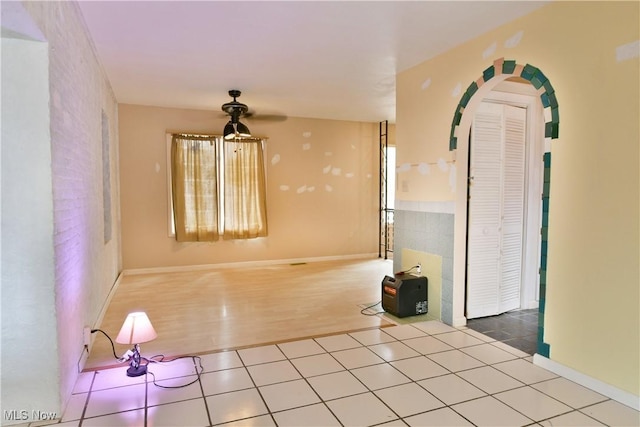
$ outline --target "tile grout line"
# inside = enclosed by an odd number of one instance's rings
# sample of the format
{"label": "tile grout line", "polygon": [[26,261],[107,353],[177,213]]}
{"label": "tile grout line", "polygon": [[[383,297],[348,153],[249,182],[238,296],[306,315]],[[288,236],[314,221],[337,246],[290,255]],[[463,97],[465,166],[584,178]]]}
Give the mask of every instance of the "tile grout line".
{"label": "tile grout line", "polygon": [[[276,426],[277,424],[262,392],[255,382],[255,381],[248,368],[250,366],[256,366],[261,364],[270,363],[274,362],[268,362],[251,365],[246,365],[245,361],[242,357],[238,351],[237,353],[239,358],[242,364],[242,367],[246,372],[253,386],[260,397],[272,421],[273,421]],[[279,348],[276,344],[269,344],[273,345],[286,357]],[[235,422],[240,420],[234,420],[229,422]],[[245,419],[249,419],[254,417],[243,418]],[[257,416],[262,416],[261,414]],[[226,421],[224,422],[228,422],[230,421]]]}
{"label": "tile grout line", "polygon": [[195,362],[195,356],[193,359],[194,369],[197,375],[197,379],[205,408],[207,416],[209,422],[209,426],[212,426],[213,424],[209,407],[204,390],[204,387],[202,383],[202,376],[205,372],[200,360],[200,366],[203,368],[201,373],[198,372],[198,368]]}
{"label": "tile grout line", "polygon": [[95,380],[96,374],[94,371],[88,393],[84,403],[83,410],[80,416],[78,427],[82,427],[89,401],[92,391]]}
{"label": "tile grout line", "polygon": [[[305,377],[295,364],[291,360],[286,354],[285,352],[281,350],[289,362],[304,380],[306,383],[316,395],[331,414],[340,424],[340,425],[344,425],[336,414],[322,397],[319,393],[310,383],[307,377]],[[325,351],[325,353],[319,353],[322,354],[327,354],[341,366],[343,367],[346,372],[350,372],[347,368],[328,351],[319,343],[314,338],[310,339],[317,345]],[[328,375],[328,373],[325,373],[317,376]],[[315,355],[310,355],[308,356],[302,356],[305,357],[311,357]],[[355,375],[356,380],[360,381]],[[346,335],[350,336],[347,332]]]}
{"label": "tile grout line", "polygon": [[148,381],[148,374],[149,373],[145,372],[145,393],[144,412],[143,410],[144,416],[144,426],[147,427],[148,404],[148,390],[149,386]]}

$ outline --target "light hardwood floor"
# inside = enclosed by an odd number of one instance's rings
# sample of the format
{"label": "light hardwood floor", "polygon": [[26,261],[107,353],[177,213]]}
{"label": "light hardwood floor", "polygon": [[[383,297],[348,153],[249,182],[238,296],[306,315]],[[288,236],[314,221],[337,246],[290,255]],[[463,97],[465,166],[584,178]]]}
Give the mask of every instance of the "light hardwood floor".
{"label": "light hardwood floor", "polygon": [[[381,297],[381,282],[385,275],[392,275],[392,260],[377,259],[326,261],[299,264],[283,264],[245,268],[225,268],[163,273],[124,275],[112,299],[99,328],[115,339],[127,314],[132,311],[146,311],[158,335],[158,339],[141,345],[141,353],[146,357],[162,354],[166,356],[192,355],[226,349],[237,348],[391,325],[384,317],[361,315],[361,305],[377,303]],[[97,332],[85,370],[114,365],[115,361],[108,338]],[[115,343],[116,352],[119,357],[127,350],[127,346]]]}

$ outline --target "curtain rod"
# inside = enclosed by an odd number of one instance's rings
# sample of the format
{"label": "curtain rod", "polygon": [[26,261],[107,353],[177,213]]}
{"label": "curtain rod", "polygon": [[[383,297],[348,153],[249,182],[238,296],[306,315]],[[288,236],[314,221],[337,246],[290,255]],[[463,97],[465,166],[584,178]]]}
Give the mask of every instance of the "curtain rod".
{"label": "curtain rod", "polygon": [[[171,135],[174,136],[181,137],[202,139],[219,138],[223,138],[223,135],[209,134],[197,134],[186,132],[172,132]],[[268,140],[268,137],[244,137],[240,138],[236,138],[229,140],[235,142],[260,142],[264,140]]]}

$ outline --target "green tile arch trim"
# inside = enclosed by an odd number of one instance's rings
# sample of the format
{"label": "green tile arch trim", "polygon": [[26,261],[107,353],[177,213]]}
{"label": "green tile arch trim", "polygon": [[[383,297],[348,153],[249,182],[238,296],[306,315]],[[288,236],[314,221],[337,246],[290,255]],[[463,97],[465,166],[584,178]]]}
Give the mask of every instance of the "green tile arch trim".
{"label": "green tile arch trim", "polygon": [[543,107],[546,108],[550,107],[550,103],[549,96],[546,92],[544,93],[542,93],[541,96],[540,96]]}
{"label": "green tile arch trim", "polygon": [[538,307],[539,317],[539,325],[537,341],[537,352],[543,356],[548,358],[550,354],[550,345],[544,342],[544,318],[546,306],[546,288],[547,284],[546,277],[548,242],[548,219],[549,213],[550,191],[551,153],[549,152],[543,154],[543,159],[545,174],[542,198],[543,203],[541,236],[540,273],[539,308]]}
{"label": "green tile arch trim", "polygon": [[544,92],[548,94],[549,106],[552,108],[557,108],[558,106],[557,98],[556,97],[555,92]]}
{"label": "green tile arch trim", "polygon": [[541,343],[539,342],[538,344],[537,353],[545,357],[549,358],[550,356],[550,345],[546,343]]}
{"label": "green tile arch trim", "polygon": [[[496,77],[496,71],[501,75],[518,76],[530,82],[540,93],[540,99],[543,107],[551,118],[550,122],[545,123],[545,138],[555,139],[559,138],[559,108],[555,90],[546,75],[538,68],[530,64],[518,65],[517,61],[500,58],[482,72],[481,80],[486,82]],[[540,321],[538,337],[538,353],[545,357],[549,357],[551,348],[549,344],[544,342],[544,318],[546,303],[545,297],[546,293],[546,273],[548,241],[548,236],[545,229],[541,243],[540,266],[540,294],[539,315]],[[449,139],[449,151],[457,150],[457,140],[456,131],[461,121],[462,113],[478,89],[479,77],[469,85],[456,107],[452,121]],[[550,189],[551,153],[544,153],[544,177],[542,223],[544,227],[548,227],[548,220],[550,196],[549,189]],[[501,68],[496,68],[497,64],[501,64]]]}
{"label": "green tile arch trim", "polygon": [[548,80],[544,74],[538,69],[533,75],[530,81],[536,89],[540,89],[543,85]]}
{"label": "green tile arch trim", "polygon": [[456,126],[458,126],[461,120],[462,116],[462,112],[457,112],[454,116],[454,122]]}
{"label": "green tile arch trim", "polygon": [[496,67],[492,66],[484,70],[483,75],[483,79],[485,82],[489,80],[494,77],[495,77],[495,68]]}
{"label": "green tile arch trim", "polygon": [[[495,61],[493,65],[484,70],[481,77],[484,83],[496,77],[496,65],[501,63],[501,75],[508,75],[520,77],[530,82],[538,90],[544,88],[543,92],[539,93],[542,104],[545,109],[550,108],[552,121],[545,124],[545,137],[557,139],[559,135],[559,117],[558,104],[554,89],[550,81],[540,69],[530,64],[519,66],[515,60],[506,60],[502,58]],[[455,110],[451,126],[451,130],[449,140],[449,151],[457,150],[457,145],[456,128],[459,124],[461,119],[461,113],[478,89],[478,79],[471,83],[463,94]]]}
{"label": "green tile arch trim", "polygon": [[508,60],[503,62],[502,71],[503,74],[512,74],[515,70],[516,65],[516,61],[512,60]]}
{"label": "green tile arch trim", "polygon": [[459,103],[459,107],[462,107],[466,108],[466,106],[471,98],[471,95],[469,95],[468,91],[464,93]]}
{"label": "green tile arch trim", "polygon": [[549,122],[545,123],[545,137],[555,139],[558,137],[559,131],[559,123],[555,123],[552,121],[553,122]]}
{"label": "green tile arch trim", "polygon": [[533,79],[535,74],[539,72],[538,68],[535,67],[529,64],[526,64],[523,69],[520,75],[520,77],[521,77],[533,83],[532,80]]}

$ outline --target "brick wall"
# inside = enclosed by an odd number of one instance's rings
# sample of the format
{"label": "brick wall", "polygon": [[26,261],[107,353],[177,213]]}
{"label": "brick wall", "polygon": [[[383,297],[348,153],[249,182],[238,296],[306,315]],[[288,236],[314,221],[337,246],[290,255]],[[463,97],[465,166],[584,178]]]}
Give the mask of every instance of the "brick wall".
{"label": "brick wall", "polygon": [[[94,326],[121,268],[119,209],[117,134],[117,103],[88,36],[79,7],[75,2],[23,2],[22,6],[42,33],[49,47],[49,82],[51,165],[51,186],[53,206],[54,283],[56,325],[39,325],[57,336],[57,349],[46,349],[42,357],[53,357],[57,351],[60,376],[60,399],[62,407],[69,398],[78,373],[78,363],[83,347],[83,329],[85,325]],[[112,237],[106,244],[104,239],[103,160],[103,114],[111,140],[109,144],[110,186],[110,215],[112,219]]]}

